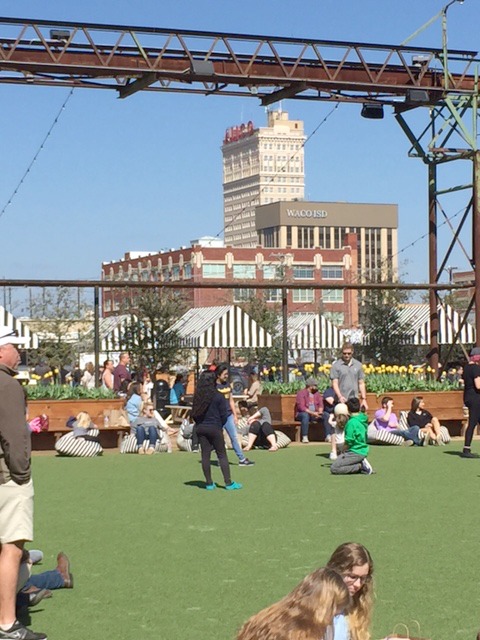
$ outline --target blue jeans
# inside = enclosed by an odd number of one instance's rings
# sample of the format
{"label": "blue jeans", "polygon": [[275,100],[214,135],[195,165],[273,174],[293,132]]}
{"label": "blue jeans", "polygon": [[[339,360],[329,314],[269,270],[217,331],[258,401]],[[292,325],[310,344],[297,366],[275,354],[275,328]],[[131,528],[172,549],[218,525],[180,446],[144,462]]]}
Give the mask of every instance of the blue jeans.
{"label": "blue jeans", "polygon": [[60,589],[64,587],[64,580],[62,576],[58,570],[50,570],[52,571],[47,571],[37,574],[32,575],[27,581],[23,589],[33,586],[39,589],[50,589],[48,590]]}
{"label": "blue jeans", "polygon": [[[137,426],[136,429],[137,447],[142,447],[144,442],[146,438],[146,429],[142,426]],[[151,425],[148,429],[148,436],[149,442],[151,447],[155,447],[156,442],[158,438],[157,429]]]}
{"label": "blue jeans", "polygon": [[235,453],[240,461],[244,461],[245,456],[238,442],[236,425],[235,424],[233,414],[230,414],[228,417],[226,422],[223,426],[227,433],[230,439],[233,448]]}
{"label": "blue jeans", "polygon": [[419,432],[420,430],[418,426],[411,426],[406,430],[398,429],[390,430],[390,432],[396,435],[400,435],[402,437],[406,440],[412,440],[416,446],[421,446],[421,442],[419,436]]}
{"label": "blue jeans", "polygon": [[310,422],[321,422],[321,418],[316,419],[312,416],[306,412],[300,412],[296,415],[295,419],[301,422],[301,436],[303,437],[308,436],[309,426]]}

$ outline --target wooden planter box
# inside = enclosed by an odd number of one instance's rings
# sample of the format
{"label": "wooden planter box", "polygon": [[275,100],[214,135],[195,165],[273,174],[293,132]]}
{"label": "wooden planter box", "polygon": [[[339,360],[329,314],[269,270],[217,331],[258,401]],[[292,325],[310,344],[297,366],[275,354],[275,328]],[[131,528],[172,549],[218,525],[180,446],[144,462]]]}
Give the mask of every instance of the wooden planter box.
{"label": "wooden planter box", "polygon": [[[378,395],[371,393],[367,393],[368,413],[369,419],[373,419],[375,411],[381,406],[381,399],[385,396],[391,396],[394,401],[394,410],[397,415],[402,411],[409,411],[412,399],[416,396],[422,396],[425,401],[426,409],[439,419],[441,423],[448,427],[451,436],[461,435],[462,423],[465,419],[463,407],[463,391],[459,390],[454,391],[392,392]],[[259,398],[259,406],[264,406],[269,409],[273,420],[285,422],[294,422],[295,395],[278,395],[262,394]],[[323,428],[312,425],[309,435],[310,440],[323,441]]]}
{"label": "wooden planter box", "polygon": [[[76,416],[81,410],[89,413],[94,424],[99,427],[103,427],[104,410],[113,409],[121,409],[124,403],[123,399],[94,400],[90,399],[80,399],[76,400],[28,400],[28,414],[30,419],[45,413],[49,419],[49,432],[32,433],[32,450],[53,450],[56,440],[55,429],[64,428],[69,417]],[[110,432],[107,428],[100,433],[100,441],[103,448],[116,448],[118,443],[118,433],[113,425]]]}

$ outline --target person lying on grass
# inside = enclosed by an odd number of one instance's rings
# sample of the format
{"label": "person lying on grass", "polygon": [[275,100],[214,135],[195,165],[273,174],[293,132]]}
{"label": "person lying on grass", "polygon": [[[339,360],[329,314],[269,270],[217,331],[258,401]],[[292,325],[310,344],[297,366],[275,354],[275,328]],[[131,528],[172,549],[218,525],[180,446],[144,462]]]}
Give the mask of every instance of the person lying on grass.
{"label": "person lying on grass", "polygon": [[360,473],[369,475],[375,472],[367,459],[369,448],[367,441],[368,418],[366,414],[360,411],[360,402],[358,398],[351,398],[346,402],[350,417],[345,426],[345,441],[346,451],[339,456],[333,463],[330,470],[333,475],[342,475]]}
{"label": "person lying on grass", "polygon": [[238,407],[241,414],[246,420],[249,427],[248,436],[248,443],[244,450],[249,451],[255,446],[262,448],[268,448],[269,451],[274,452],[278,450],[275,433],[271,423],[272,421],[270,411],[265,407],[249,406],[247,401],[242,400],[238,402]]}
{"label": "person lying on grass", "polygon": [[348,640],[348,635],[334,632],[334,620],[337,615],[349,612],[350,602],[349,591],[342,577],[334,570],[327,568],[321,568],[308,575],[284,598],[253,616],[243,625],[237,636],[237,640],[331,640]]}

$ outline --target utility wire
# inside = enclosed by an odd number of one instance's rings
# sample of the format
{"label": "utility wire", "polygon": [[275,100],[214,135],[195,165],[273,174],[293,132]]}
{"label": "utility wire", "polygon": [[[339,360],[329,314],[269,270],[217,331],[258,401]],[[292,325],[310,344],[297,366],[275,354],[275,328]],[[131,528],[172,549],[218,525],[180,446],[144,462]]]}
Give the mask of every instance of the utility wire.
{"label": "utility wire", "polygon": [[57,124],[61,115],[74,92],[74,88],[72,88],[68,94],[53,122],[30,163],[21,178],[8,200],[0,212],[0,219],[3,215],[10,204],[11,204],[32,168],[38,157],[45,145],[53,130]]}

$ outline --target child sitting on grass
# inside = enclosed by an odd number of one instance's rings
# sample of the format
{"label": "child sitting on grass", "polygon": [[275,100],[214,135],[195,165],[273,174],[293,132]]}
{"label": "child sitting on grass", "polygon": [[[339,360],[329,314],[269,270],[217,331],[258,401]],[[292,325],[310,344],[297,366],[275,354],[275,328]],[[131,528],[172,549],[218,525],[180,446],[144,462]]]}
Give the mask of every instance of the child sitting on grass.
{"label": "child sitting on grass", "polygon": [[335,475],[343,475],[348,474],[361,473],[369,475],[375,472],[367,459],[369,448],[367,441],[368,418],[366,414],[360,411],[360,402],[358,398],[351,398],[346,402],[350,417],[345,427],[345,444],[347,450],[338,457],[333,463],[331,467],[331,473]]}
{"label": "child sitting on grass", "polygon": [[343,403],[338,403],[334,408],[333,413],[330,415],[329,422],[333,430],[331,438],[331,452],[329,456],[330,460],[336,460],[338,456],[338,452],[343,453],[345,439],[344,434],[345,427],[349,417],[347,405]]}

